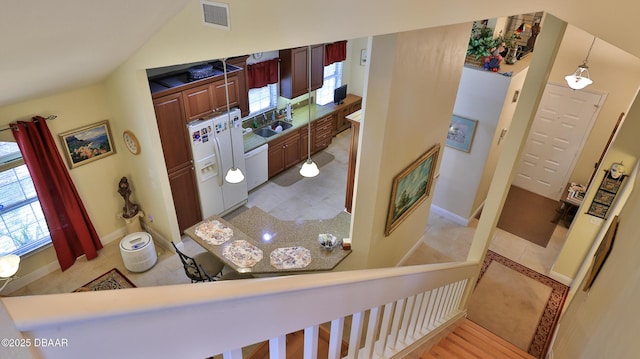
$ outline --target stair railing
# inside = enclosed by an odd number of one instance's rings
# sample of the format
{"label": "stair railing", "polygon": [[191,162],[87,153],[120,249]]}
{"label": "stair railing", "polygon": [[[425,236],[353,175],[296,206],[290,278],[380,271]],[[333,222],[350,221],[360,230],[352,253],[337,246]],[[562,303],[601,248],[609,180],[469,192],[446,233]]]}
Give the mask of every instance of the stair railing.
{"label": "stair railing", "polygon": [[348,341],[348,358],[389,358],[411,348],[465,314],[464,303],[478,270],[478,263],[466,262],[312,274],[218,282],[126,289],[107,291],[1,298],[0,320],[4,323],[0,332],[12,345],[0,345],[0,357],[49,358],[85,357],[90,352],[92,358],[136,357],[173,358],[205,358],[220,354],[225,358],[244,358],[258,343],[269,341],[270,358],[286,358],[286,334],[304,329],[304,358],[316,358],[318,350],[318,328],[330,322],[329,358],[339,358],[342,341]]}

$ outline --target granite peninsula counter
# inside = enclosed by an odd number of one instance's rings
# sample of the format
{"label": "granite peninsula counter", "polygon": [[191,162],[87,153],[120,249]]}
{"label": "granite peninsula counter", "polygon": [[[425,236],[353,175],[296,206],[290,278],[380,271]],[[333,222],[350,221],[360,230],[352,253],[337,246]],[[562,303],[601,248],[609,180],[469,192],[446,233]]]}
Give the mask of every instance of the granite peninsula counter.
{"label": "granite peninsula counter", "polygon": [[[227,266],[240,273],[269,274],[273,275],[332,270],[347,256],[351,253],[351,250],[343,250],[339,245],[331,251],[321,248],[317,239],[318,232],[305,238],[287,239],[276,236],[270,239],[252,238],[227,221],[218,216],[212,216],[187,229],[185,233],[198,244],[224,262]],[[217,234],[202,234],[204,228],[217,232]]]}

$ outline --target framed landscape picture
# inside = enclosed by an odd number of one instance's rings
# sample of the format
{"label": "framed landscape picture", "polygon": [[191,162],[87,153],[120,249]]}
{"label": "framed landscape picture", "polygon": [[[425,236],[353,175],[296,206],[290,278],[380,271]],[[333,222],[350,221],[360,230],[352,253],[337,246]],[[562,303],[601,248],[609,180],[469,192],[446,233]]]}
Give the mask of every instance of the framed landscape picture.
{"label": "framed landscape picture", "polygon": [[459,116],[453,115],[451,121],[448,132],[446,141],[446,145],[465,152],[470,152],[478,121],[461,117]]}
{"label": "framed landscape picture", "polygon": [[114,154],[115,151],[108,121],[106,120],[91,125],[66,132],[59,135],[68,163],[70,169],[83,165],[108,156]]}
{"label": "framed landscape picture", "polygon": [[388,236],[398,226],[429,196],[440,147],[439,145],[435,145],[400,173],[394,177],[384,236]]}

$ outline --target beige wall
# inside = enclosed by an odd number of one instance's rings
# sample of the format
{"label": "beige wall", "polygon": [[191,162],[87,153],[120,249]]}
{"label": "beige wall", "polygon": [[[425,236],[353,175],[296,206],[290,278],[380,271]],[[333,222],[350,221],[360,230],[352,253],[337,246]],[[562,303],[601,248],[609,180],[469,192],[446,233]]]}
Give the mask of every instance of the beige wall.
{"label": "beige wall", "polygon": [[[425,201],[398,227],[388,237],[384,236],[385,225],[393,178],[416,159],[438,143],[441,147],[437,167],[439,167],[446,133],[449,124],[466,50],[466,41],[470,25],[463,24],[375,37],[372,42],[370,67],[368,77],[364,118],[362,125],[358,176],[353,215],[352,242],[358,254],[352,258],[348,257],[345,265],[352,268],[390,266],[396,264],[420,238],[426,226],[432,195]],[[429,109],[429,115],[425,117],[425,109]]]}
{"label": "beige wall", "polygon": [[[610,254],[588,293],[583,292],[581,281],[575,284],[579,287],[575,296],[559,322],[558,333],[552,349],[556,358],[634,358],[640,350],[640,343],[637,339],[637,331],[640,315],[638,311],[630,308],[640,295],[640,289],[637,278],[640,273],[637,263],[640,256],[640,243],[637,239],[637,234],[640,229],[637,220],[640,215],[640,193],[637,182],[635,188],[619,216],[620,225]],[[632,120],[639,123],[640,117],[636,110]]]}
{"label": "beige wall", "polygon": [[[126,149],[118,140],[117,123],[114,118],[110,107],[107,103],[103,86],[96,85],[47,97],[6,106],[0,108],[0,127],[17,120],[27,120],[36,115],[44,116],[57,115],[57,119],[47,122],[62,155],[62,148],[58,134],[104,120],[109,120],[115,141],[115,154],[73,169],[68,172],[72,178],[98,234],[104,243],[119,236],[124,223],[117,217],[124,202],[117,191],[119,179],[127,174],[120,165],[120,161],[124,158]],[[51,247],[22,259],[19,276],[23,277],[55,261],[55,252]],[[138,183],[132,182],[133,191],[132,200],[137,201],[135,194]]]}
{"label": "beige wall", "polygon": [[[639,59],[599,39],[595,43],[589,59],[590,74],[594,82],[587,90],[607,94],[606,99],[573,172],[570,177],[570,181],[586,184],[594,171],[594,165],[600,157],[621,113],[627,113],[640,85],[640,59]],[[586,255],[602,226],[602,221],[592,216],[585,214],[595,193],[595,188],[587,194],[583,207],[575,218],[561,251],[552,269],[552,276],[568,284],[575,276]],[[584,60],[594,37],[576,27],[568,26],[552,71],[549,82],[564,83],[563,77],[573,71]],[[609,168],[612,163],[623,161],[629,170],[633,168],[638,154],[635,150],[620,150],[620,147],[632,146],[637,141],[630,138],[627,144],[617,141],[596,173],[593,183],[598,185],[602,178],[603,169]],[[634,131],[628,127],[633,125],[630,119],[624,121],[622,138]]]}

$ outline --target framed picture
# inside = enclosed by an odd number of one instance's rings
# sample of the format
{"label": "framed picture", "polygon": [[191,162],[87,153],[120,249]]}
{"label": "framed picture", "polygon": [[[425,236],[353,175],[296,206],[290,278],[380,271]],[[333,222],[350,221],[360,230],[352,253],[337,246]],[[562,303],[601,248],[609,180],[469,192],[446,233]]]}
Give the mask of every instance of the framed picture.
{"label": "framed picture", "polygon": [[385,230],[385,236],[387,236],[404,221],[409,214],[413,211],[429,196],[440,147],[439,145],[435,145],[400,173],[394,177]]}
{"label": "framed picture", "polygon": [[470,152],[478,121],[461,117],[459,116],[453,115],[451,121],[448,132],[446,141],[446,145],[465,152]]}
{"label": "framed picture", "polygon": [[603,190],[599,189],[596,193],[595,198],[594,196],[594,201],[598,203],[603,204],[610,206],[613,202],[615,198],[616,194]]}
{"label": "framed picture", "polygon": [[601,269],[611,250],[616,234],[619,223],[619,218],[615,215],[606,233],[595,254],[587,277],[582,291],[588,291],[592,285]]}
{"label": "framed picture", "polygon": [[59,135],[61,141],[67,158],[68,164],[70,169],[80,166],[108,156],[114,154],[115,151],[108,121],[106,120],[91,125],[63,133]]}

